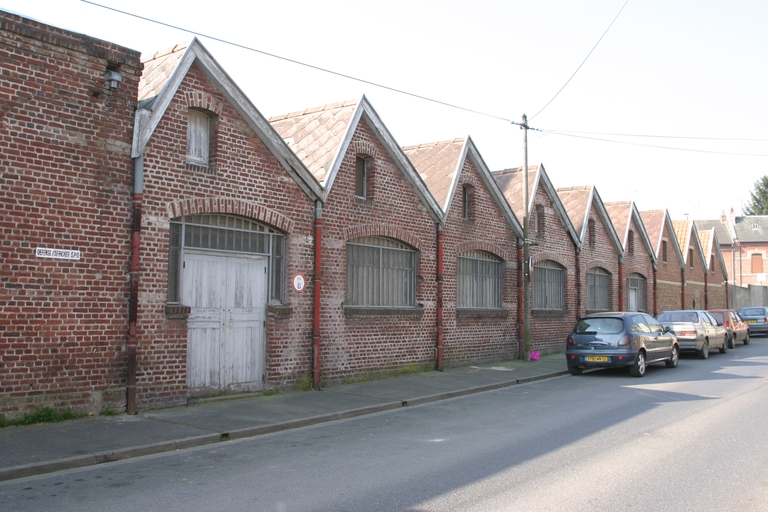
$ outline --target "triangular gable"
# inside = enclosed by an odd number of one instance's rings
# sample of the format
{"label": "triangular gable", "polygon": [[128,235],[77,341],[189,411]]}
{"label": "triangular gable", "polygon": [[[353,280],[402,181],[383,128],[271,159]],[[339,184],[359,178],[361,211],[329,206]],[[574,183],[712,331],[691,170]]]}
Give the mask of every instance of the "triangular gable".
{"label": "triangular gable", "polygon": [[698,235],[698,231],[693,221],[685,220],[687,221],[673,221],[672,223],[676,234],[680,243],[681,248],[685,264],[689,263],[687,258],[689,250],[693,244],[696,248],[698,253],[706,274],[708,271],[708,262],[705,258]]}
{"label": "triangular gable", "polygon": [[322,187],[297,156],[292,152],[266,119],[255,107],[196,37],[187,45],[180,45],[170,50],[153,55],[145,64],[145,70],[139,90],[139,107],[136,112],[132,155],[133,159],[139,157],[143,152],[192,65],[196,64],[237,111],[288,173],[309,196],[319,200],[322,196]]}
{"label": "triangular gable", "polygon": [[699,237],[704,254],[707,267],[708,267],[710,258],[715,255],[719,262],[724,279],[727,281],[728,279],[727,271],[722,253],[719,243],[716,228],[712,228],[699,230]]}
{"label": "triangular gable", "polygon": [[[528,213],[532,212],[535,205],[535,194],[540,186],[549,199],[563,227],[571,238],[575,246],[579,248],[579,236],[545,170],[542,163],[536,166],[528,166],[529,180],[528,178],[529,198]],[[522,204],[523,178],[522,168],[514,168],[500,171],[494,171],[493,175],[511,208],[518,219],[524,219],[524,209]]]}
{"label": "triangular gable", "polygon": [[668,239],[671,243],[681,269],[685,267],[685,262],[677,236],[671,219],[667,210],[656,210],[640,212],[655,254],[657,262],[659,260],[665,227],[670,236]]}
{"label": "triangular gable", "polygon": [[586,240],[589,215],[593,205],[606,229],[617,254],[622,255],[623,251],[622,245],[602,200],[594,186],[574,187],[558,188],[557,192],[569,217],[570,218],[579,237],[579,248],[583,247]]}
{"label": "triangular gable", "polygon": [[477,149],[471,137],[421,145],[404,148],[405,152],[437,201],[442,206],[442,222],[445,223],[453,201],[456,196],[458,183],[467,158],[473,164],[490,195],[501,210],[509,226],[518,237],[522,237],[522,227],[512,211],[503,194]]}
{"label": "triangular gable", "polygon": [[653,267],[656,268],[657,260],[656,254],[653,248],[647,231],[639,211],[634,201],[626,201],[624,202],[617,202],[605,203],[606,209],[622,242],[622,245],[626,251],[628,241],[629,229],[630,225],[634,222],[636,230],[642,241],[647,253],[651,256]]}
{"label": "triangular gable", "polygon": [[[270,121],[279,134],[286,139],[293,139],[290,143],[309,159],[307,164],[312,166],[316,173],[322,173],[323,183],[323,202],[328,197],[344,157],[348,150],[355,132],[361,120],[365,120],[374,132],[377,138],[411,186],[435,222],[442,223],[442,210],[413,165],[399,146],[366,97],[364,95],[359,102],[346,102],[271,118]],[[322,113],[336,111],[336,117],[329,123],[327,118],[322,118]],[[311,136],[312,144],[307,144],[306,138]]]}

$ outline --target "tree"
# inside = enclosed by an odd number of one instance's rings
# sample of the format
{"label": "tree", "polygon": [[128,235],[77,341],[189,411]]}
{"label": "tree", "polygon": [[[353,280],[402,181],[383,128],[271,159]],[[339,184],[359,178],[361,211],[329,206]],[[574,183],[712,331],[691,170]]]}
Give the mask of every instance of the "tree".
{"label": "tree", "polygon": [[768,215],[768,176],[764,176],[754,183],[754,190],[750,194],[750,199],[743,211],[744,214],[749,215]]}

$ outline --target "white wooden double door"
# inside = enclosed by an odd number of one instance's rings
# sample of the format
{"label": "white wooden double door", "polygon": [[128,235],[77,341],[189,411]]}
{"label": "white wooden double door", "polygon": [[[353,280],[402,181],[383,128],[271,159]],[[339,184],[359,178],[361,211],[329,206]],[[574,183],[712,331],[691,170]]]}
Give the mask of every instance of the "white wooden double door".
{"label": "white wooden double door", "polygon": [[253,391],[262,389],[265,363],[265,324],[267,293],[267,258],[222,256],[210,254],[185,253],[182,274],[182,303],[191,307],[188,323],[187,383],[191,394],[229,390],[236,391]]}

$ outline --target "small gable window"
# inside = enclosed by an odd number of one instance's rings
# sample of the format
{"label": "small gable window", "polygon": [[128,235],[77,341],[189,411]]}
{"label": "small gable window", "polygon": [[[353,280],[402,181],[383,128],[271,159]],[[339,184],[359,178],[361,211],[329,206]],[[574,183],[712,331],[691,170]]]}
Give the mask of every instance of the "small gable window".
{"label": "small gable window", "polygon": [[667,263],[667,240],[662,240],[662,261],[665,263]]}
{"label": "small gable window", "polygon": [[544,237],[545,233],[545,223],[544,206],[539,204],[535,206],[533,218],[534,222],[534,232],[537,237]]}
{"label": "small gable window", "polygon": [[211,135],[211,121],[208,115],[199,111],[190,109],[188,113],[187,146],[187,162],[194,165],[209,166]]}
{"label": "small gable window", "polygon": [[588,243],[590,248],[595,248],[596,244],[596,227],[594,219],[588,219]]}
{"label": "small gable window", "polygon": [[462,216],[463,220],[471,220],[474,216],[473,199],[474,191],[472,185],[466,185],[462,187]]}
{"label": "small gable window", "polygon": [[627,242],[627,250],[628,254],[634,254],[634,241],[634,232],[630,230],[628,233]]}
{"label": "small gable window", "polygon": [[356,158],[355,187],[355,196],[362,198],[367,198],[367,186],[368,164],[365,158],[358,156]]}
{"label": "small gable window", "polygon": [[694,254],[693,249],[689,249],[688,258],[689,256],[689,263],[690,269],[693,269],[694,267]]}

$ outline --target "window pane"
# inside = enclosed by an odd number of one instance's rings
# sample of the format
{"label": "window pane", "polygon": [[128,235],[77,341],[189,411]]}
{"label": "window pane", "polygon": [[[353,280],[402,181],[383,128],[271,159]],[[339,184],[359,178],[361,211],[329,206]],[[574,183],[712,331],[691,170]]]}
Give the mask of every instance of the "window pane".
{"label": "window pane", "polygon": [[209,151],[209,118],[202,113],[191,110],[188,113],[187,155],[187,159],[196,163],[208,164]]}
{"label": "window pane", "polygon": [[347,244],[347,305],[354,306],[410,307],[415,306],[415,250],[400,248],[405,246],[398,242],[376,237],[364,237]]}

